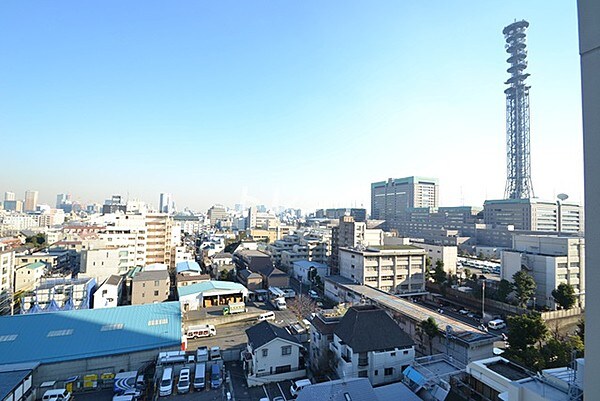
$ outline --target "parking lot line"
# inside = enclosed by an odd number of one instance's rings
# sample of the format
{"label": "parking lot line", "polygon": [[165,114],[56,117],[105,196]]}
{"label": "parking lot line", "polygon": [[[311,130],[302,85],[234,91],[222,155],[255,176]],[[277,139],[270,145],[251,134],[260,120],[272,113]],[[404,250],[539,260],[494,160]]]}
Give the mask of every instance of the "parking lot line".
{"label": "parking lot line", "polygon": [[265,386],[264,385],[262,386],[264,391],[267,398],[267,399],[271,399],[270,398]]}
{"label": "parking lot line", "polygon": [[286,399],[283,389],[281,387],[279,382],[277,382],[277,387],[278,387],[282,397],[284,398],[284,401],[287,401],[287,397]]}

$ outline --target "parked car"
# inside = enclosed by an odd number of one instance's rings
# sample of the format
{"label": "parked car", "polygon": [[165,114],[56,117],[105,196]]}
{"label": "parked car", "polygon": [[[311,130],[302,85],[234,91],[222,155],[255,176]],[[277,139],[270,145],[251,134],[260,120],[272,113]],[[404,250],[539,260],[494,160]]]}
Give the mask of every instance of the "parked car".
{"label": "parked car", "polygon": [[292,396],[296,397],[298,394],[303,388],[312,384],[310,380],[308,379],[302,379],[294,382],[290,388],[290,391]]}
{"label": "parked car", "polygon": [[220,347],[218,346],[212,346],[210,350],[210,357],[211,361],[221,360],[222,359],[221,354]]}
{"label": "parked car", "polygon": [[471,312],[465,309],[460,309],[458,312],[459,314],[464,315],[468,315],[470,312],[471,314]]}
{"label": "parked car", "polygon": [[269,311],[261,314],[258,316],[257,321],[260,322],[268,320],[275,320],[275,315],[273,311]]}
{"label": "parked car", "polygon": [[159,396],[168,396],[172,394],[173,378],[173,370],[170,366],[164,369],[162,377],[160,382],[159,389]]}
{"label": "parked car", "polygon": [[310,298],[314,299],[318,299],[319,297],[316,291],[312,290],[310,290],[309,289],[308,294],[310,297]]}
{"label": "parked car", "polygon": [[66,389],[62,388],[61,389],[57,389],[49,390],[45,392],[42,398],[43,401],[69,401],[71,398],[71,393],[69,393]]}
{"label": "parked car", "polygon": [[179,394],[183,394],[189,392],[190,388],[190,369],[188,368],[184,368],[180,371],[179,378],[177,385],[177,391]]}
{"label": "parked car", "polygon": [[205,346],[199,346],[197,349],[196,356],[196,360],[198,363],[203,362],[208,362],[209,358],[209,352],[207,347]]}
{"label": "parked car", "polygon": [[497,320],[492,320],[488,322],[488,326],[489,328],[494,330],[498,330],[502,329],[506,327],[506,325],[504,321],[500,319],[495,319]]}

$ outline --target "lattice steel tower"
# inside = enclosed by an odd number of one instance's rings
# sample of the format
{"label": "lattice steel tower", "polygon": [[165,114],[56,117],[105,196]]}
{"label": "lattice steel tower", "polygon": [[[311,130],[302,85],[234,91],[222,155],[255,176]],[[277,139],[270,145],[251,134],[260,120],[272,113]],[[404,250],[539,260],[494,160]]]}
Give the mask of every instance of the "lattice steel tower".
{"label": "lattice steel tower", "polygon": [[525,40],[526,36],[525,31],[529,25],[528,21],[524,20],[510,24],[502,30],[506,41],[506,51],[510,55],[507,61],[511,66],[506,70],[512,75],[505,83],[510,86],[505,90],[506,98],[506,121],[507,143],[507,178],[505,192],[505,199],[521,199],[534,197],[533,189],[531,181],[530,144],[530,131],[529,88],[524,81],[530,74],[524,72],[527,66],[526,58],[527,54]]}

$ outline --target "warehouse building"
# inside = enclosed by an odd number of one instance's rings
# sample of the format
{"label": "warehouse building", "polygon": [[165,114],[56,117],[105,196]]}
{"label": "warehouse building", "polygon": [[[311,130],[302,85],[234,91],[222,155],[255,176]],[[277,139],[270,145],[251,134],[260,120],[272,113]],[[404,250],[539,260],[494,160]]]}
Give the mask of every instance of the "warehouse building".
{"label": "warehouse building", "polygon": [[37,387],[44,381],[63,381],[70,377],[77,376],[81,378],[87,375],[96,375],[102,377],[122,371],[136,370],[141,366],[156,359],[158,351],[180,350],[182,341],[182,326],[179,302],[164,303],[97,309],[77,310],[0,317],[0,367],[13,364],[40,363],[33,377],[33,386]]}

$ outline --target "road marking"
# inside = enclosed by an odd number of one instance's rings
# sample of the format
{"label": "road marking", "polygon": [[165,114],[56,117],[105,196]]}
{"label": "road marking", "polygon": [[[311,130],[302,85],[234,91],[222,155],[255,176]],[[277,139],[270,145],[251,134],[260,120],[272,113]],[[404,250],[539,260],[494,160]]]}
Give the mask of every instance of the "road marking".
{"label": "road marking", "polygon": [[270,399],[270,397],[266,389],[265,385],[261,386],[263,387],[263,391],[264,391],[267,398],[268,399]]}
{"label": "road marking", "polygon": [[284,399],[284,401],[288,401],[287,400],[284,393],[282,388],[281,387],[279,382],[276,383],[280,391],[281,395]]}

